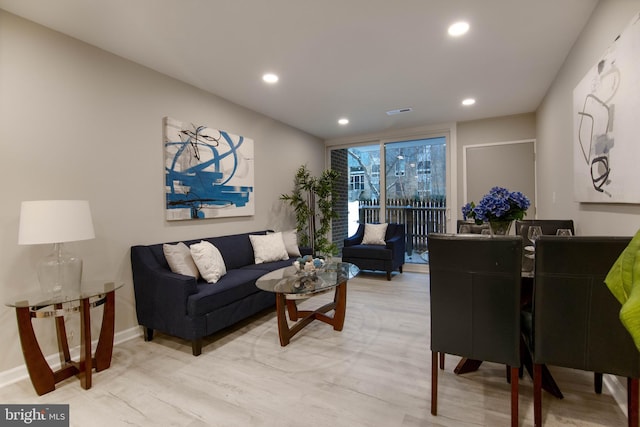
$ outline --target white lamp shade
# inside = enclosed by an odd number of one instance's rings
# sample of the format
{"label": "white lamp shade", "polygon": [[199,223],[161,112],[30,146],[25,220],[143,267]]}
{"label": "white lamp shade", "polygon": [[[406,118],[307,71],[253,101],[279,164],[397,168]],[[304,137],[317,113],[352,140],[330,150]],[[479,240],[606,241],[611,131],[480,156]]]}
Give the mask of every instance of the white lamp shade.
{"label": "white lamp shade", "polygon": [[91,239],[95,238],[89,202],[81,200],[45,200],[41,201],[23,201],[21,207],[18,244],[23,245],[59,243]]}

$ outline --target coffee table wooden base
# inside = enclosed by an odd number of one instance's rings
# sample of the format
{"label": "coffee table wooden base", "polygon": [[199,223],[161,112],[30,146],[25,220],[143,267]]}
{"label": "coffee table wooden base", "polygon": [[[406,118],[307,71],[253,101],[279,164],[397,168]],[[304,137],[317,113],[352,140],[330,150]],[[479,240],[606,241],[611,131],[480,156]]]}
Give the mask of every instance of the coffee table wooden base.
{"label": "coffee table wooden base", "polygon": [[[346,304],[347,284],[346,281],[335,287],[334,301],[323,306],[313,311],[307,310],[298,310],[295,300],[287,299],[285,293],[276,293],[276,306],[279,336],[281,346],[285,346],[289,344],[291,338],[306,326],[314,320],[319,320],[333,326],[334,330],[341,331],[343,328],[345,318]],[[298,321],[292,327],[288,327],[287,312],[291,321]],[[334,314],[331,318],[326,313],[334,309]]]}

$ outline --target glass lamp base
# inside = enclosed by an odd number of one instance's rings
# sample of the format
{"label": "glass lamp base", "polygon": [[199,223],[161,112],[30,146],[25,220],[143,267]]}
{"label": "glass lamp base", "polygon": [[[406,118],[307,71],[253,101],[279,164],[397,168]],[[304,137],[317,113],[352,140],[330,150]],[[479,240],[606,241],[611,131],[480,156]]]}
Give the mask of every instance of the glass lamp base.
{"label": "glass lamp base", "polygon": [[82,272],[82,259],[64,251],[62,243],[55,243],[53,252],[39,261],[37,269],[39,282],[43,292],[57,296],[62,294],[69,295],[74,295],[80,293],[80,288]]}

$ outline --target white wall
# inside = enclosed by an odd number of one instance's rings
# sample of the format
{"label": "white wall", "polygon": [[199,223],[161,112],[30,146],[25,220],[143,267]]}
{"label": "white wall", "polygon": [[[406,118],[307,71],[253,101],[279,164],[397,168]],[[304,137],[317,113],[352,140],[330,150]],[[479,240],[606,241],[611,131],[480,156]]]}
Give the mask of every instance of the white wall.
{"label": "white wall", "polygon": [[[573,148],[572,109],[573,89],[600,57],[618,34],[626,28],[634,14],[640,11],[640,0],[601,0],[595,9],[588,23],[574,46],[537,112],[538,208],[538,218],[574,218],[577,234],[606,235],[633,235],[640,227],[640,205],[604,204],[581,204],[573,201]],[[640,117],[640,111],[635,114]]]}
{"label": "white wall", "polygon": [[[0,302],[5,302],[21,291],[39,289],[34,267],[36,260],[51,249],[43,246],[17,246],[20,201],[43,199],[86,199],[90,201],[97,238],[93,240],[68,244],[70,249],[84,257],[84,278],[122,281],[126,285],[116,293],[116,332],[136,326],[128,247],[132,245],[219,235],[270,228],[281,229],[295,225],[293,216],[279,199],[280,194],[291,192],[294,173],[305,162],[315,175],[325,166],[323,142],[314,137],[143,67],[0,10],[0,168],[2,175],[2,208],[0,212]],[[162,119],[164,115],[208,125],[251,138],[255,140],[256,214],[251,217],[175,222],[164,221]],[[23,365],[14,311],[3,305],[0,309],[0,342],[4,343],[0,356],[0,372]],[[56,352],[53,322],[39,319],[35,323],[47,355]],[[71,321],[69,327],[75,333],[70,345],[78,345],[78,324]],[[101,318],[95,315],[94,329]]]}

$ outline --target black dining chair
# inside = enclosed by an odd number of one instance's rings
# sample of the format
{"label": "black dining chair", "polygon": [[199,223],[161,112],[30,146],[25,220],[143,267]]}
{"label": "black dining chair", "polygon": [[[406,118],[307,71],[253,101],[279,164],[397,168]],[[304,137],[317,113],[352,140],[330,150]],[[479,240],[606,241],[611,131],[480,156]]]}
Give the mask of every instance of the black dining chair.
{"label": "black dining chair", "polygon": [[540,226],[542,230],[542,235],[555,235],[558,229],[570,229],[572,234],[575,235],[574,222],[570,219],[562,219],[558,220],[554,219],[536,219],[534,220],[517,220],[515,223],[515,234],[522,236],[524,242],[528,245],[528,240],[527,235],[529,226]]}
{"label": "black dining chair", "polygon": [[470,222],[463,220],[457,220],[457,225],[456,232],[460,234],[461,226],[468,226],[468,233],[473,234],[482,234],[482,230],[489,230],[489,223],[476,224],[475,222]]}
{"label": "black dining chair", "polygon": [[640,353],[636,348],[630,335],[619,320],[620,304],[604,282],[606,275],[630,241],[631,237],[600,237],[594,236],[564,237],[543,235],[536,242],[534,298],[533,305],[533,341],[532,345],[534,368],[534,416],[535,426],[542,426],[541,366],[545,364],[594,372],[595,393],[601,393],[603,372],[628,378],[628,414],[629,426],[638,426],[638,379],[640,375]]}
{"label": "black dining chair", "polygon": [[518,426],[518,371],[521,365],[520,352],[520,288],[522,242],[520,236],[503,236],[497,237],[476,235],[429,234],[430,268],[430,296],[432,368],[431,413],[437,416],[438,354],[452,354],[477,360],[504,364],[509,367],[511,383],[511,426]]}
{"label": "black dining chair", "polygon": [[[528,231],[530,226],[540,226],[543,235],[555,235],[558,229],[569,229],[572,235],[575,235],[574,222],[570,219],[536,219],[532,220],[519,220],[515,221],[515,234],[521,236],[525,247],[532,245],[532,243],[528,238]],[[523,259],[523,269],[530,272],[533,268],[533,260],[531,256],[527,255],[527,251],[522,252],[526,255]]]}

